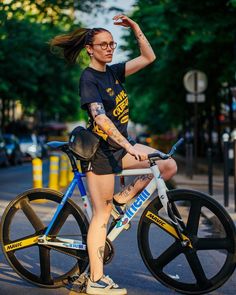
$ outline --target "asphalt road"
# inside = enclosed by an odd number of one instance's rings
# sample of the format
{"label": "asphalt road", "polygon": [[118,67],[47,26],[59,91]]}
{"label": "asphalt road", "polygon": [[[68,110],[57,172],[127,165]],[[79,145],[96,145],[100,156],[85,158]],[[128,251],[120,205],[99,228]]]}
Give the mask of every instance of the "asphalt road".
{"label": "asphalt road", "polygon": [[[114,281],[127,288],[129,295],[139,294],[150,295],[158,294],[163,295],[176,294],[176,292],[172,291],[161,284],[150,274],[143,262],[139,253],[137,242],[137,228],[140,214],[132,222],[131,229],[122,233],[114,243],[115,251],[115,255],[113,261],[105,267],[105,273],[110,275]],[[32,187],[32,169],[30,163],[26,163],[21,166],[0,169],[0,217],[4,209],[10,200],[14,198],[19,193]],[[52,294],[59,295],[76,294],[64,288],[56,289],[44,289],[30,284],[20,278],[8,265],[1,250],[0,251],[0,294],[16,295],[23,294],[46,295]],[[236,286],[236,275],[235,272],[226,284],[217,290],[211,293],[215,295],[222,294],[235,294]],[[161,232],[155,239],[156,247],[164,247],[168,242]],[[171,275],[179,274],[179,268],[184,267],[180,259],[171,270]],[[210,266],[213,262],[220,263],[220,258],[213,254],[206,258],[207,262]],[[46,171],[49,165],[45,162],[44,167],[45,174],[44,177],[44,183],[46,186],[48,176]],[[78,202],[78,196],[75,196],[73,201]],[[206,226],[203,230],[207,232],[210,229]]]}

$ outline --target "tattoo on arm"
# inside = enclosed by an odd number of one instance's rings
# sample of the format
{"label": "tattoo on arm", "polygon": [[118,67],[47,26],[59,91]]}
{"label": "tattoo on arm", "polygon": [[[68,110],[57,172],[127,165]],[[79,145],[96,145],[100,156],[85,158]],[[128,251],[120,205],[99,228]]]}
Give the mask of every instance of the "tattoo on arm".
{"label": "tattoo on arm", "polygon": [[105,110],[103,104],[101,103],[94,102],[96,103],[91,103],[88,105],[89,111],[93,118],[94,120],[98,115],[105,114]]}
{"label": "tattoo on arm", "polygon": [[145,36],[142,32],[143,31],[138,31],[136,34],[136,38],[140,47],[144,44],[149,46],[150,47],[151,47],[150,43],[148,41]]}
{"label": "tattoo on arm", "polygon": [[[130,144],[118,130],[113,123],[108,117],[104,117],[102,121],[100,126],[101,128],[110,138],[123,147],[126,148],[130,146]],[[94,120],[98,115],[105,114],[105,110],[103,104],[101,103],[96,103],[90,103],[88,106],[89,111]]]}
{"label": "tattoo on arm", "polygon": [[101,247],[99,247],[97,252],[98,256],[98,257],[102,263],[104,259],[104,255],[105,247],[103,246]]}
{"label": "tattoo on arm", "polygon": [[125,148],[129,147],[130,145],[130,144],[127,140],[118,130],[111,120],[107,117],[106,118],[105,117],[101,126],[100,126],[107,135],[113,140],[121,146]]}

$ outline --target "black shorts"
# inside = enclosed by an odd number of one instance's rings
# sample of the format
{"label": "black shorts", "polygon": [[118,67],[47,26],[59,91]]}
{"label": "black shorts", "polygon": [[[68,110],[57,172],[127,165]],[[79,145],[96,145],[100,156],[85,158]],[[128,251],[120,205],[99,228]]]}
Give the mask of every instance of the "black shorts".
{"label": "black shorts", "polygon": [[[101,140],[99,147],[96,152],[92,159],[89,161],[81,161],[81,168],[83,173],[85,173],[91,171],[99,175],[113,174],[120,173],[122,170],[122,158],[126,155],[127,151],[123,148],[118,149],[114,148],[105,141]],[[132,146],[136,144],[134,140],[129,138],[130,139],[128,139]]]}

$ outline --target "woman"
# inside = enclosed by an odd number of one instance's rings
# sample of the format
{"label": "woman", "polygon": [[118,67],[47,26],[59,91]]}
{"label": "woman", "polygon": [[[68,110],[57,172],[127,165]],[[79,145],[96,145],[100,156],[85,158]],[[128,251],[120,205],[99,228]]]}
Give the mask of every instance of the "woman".
{"label": "woman", "polygon": [[[140,144],[136,144],[128,138],[127,127],[129,115],[128,111],[128,96],[122,85],[126,77],[140,70],[155,60],[155,55],[149,43],[142,32],[138,24],[124,15],[118,15],[113,18],[114,24],[131,28],[137,40],[140,50],[140,55],[136,58],[123,63],[107,66],[112,60],[116,44],[111,33],[103,28],[87,29],[79,29],[70,34],[55,37],[50,44],[62,48],[65,59],[71,63],[75,63],[80,51],[85,47],[90,57],[90,64],[83,72],[80,79],[80,85],[81,107],[87,111],[90,119],[89,128],[102,138],[98,149],[91,162],[82,162],[82,167],[86,174],[87,183],[93,207],[93,214],[88,233],[87,241],[90,264],[90,275],[86,290],[87,294],[127,294],[126,289],[122,289],[103,273],[103,259],[107,225],[112,208],[113,201],[116,205],[124,204],[136,195],[150,181],[151,175],[139,177],[131,184],[126,187],[121,193],[114,195],[114,174],[126,168],[148,168],[147,154],[155,151],[151,148]],[[158,161],[158,165],[164,179],[170,179],[176,172],[176,165],[173,159]]]}

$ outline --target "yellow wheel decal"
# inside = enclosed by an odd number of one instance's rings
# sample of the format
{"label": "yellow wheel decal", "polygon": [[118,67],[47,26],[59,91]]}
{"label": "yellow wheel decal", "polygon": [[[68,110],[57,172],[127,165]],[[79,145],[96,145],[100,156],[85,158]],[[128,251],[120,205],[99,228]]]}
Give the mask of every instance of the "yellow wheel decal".
{"label": "yellow wheel decal", "polygon": [[[146,217],[153,221],[155,223],[164,230],[169,233],[174,237],[179,239],[179,238],[174,227],[170,224],[165,221],[161,218],[150,211],[149,210],[146,214]],[[189,238],[182,234],[183,240],[189,242],[188,246],[191,248],[192,248],[191,242],[190,242]]]}
{"label": "yellow wheel decal", "polygon": [[18,242],[14,242],[4,246],[5,247],[5,251],[7,252],[20,249],[20,248],[24,248],[35,244],[38,242],[38,237],[40,236],[37,236],[33,237],[17,241]]}

